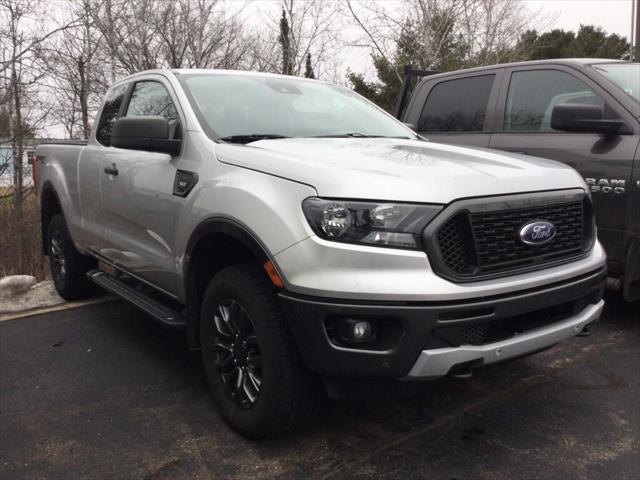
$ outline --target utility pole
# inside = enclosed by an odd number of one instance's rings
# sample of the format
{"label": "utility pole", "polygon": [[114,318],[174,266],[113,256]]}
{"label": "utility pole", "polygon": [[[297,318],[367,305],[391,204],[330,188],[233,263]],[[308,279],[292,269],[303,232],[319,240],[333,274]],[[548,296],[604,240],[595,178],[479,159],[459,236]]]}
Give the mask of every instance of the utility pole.
{"label": "utility pole", "polygon": [[631,60],[636,61],[640,61],[640,0],[635,0],[635,30],[634,28],[635,36],[635,46],[634,53]]}

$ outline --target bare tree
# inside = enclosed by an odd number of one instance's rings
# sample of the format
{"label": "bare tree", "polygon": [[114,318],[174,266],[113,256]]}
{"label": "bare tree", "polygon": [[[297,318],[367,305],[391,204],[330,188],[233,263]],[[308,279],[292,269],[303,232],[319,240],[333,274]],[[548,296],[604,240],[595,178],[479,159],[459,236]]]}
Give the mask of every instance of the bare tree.
{"label": "bare tree", "polygon": [[134,73],[142,70],[166,67],[171,68],[231,68],[239,63],[246,48],[239,19],[242,6],[236,3],[232,6],[222,0],[179,0],[163,2],[152,0],[109,0],[104,2],[86,0],[91,2],[90,14],[94,25],[102,34],[115,72]]}
{"label": "bare tree", "polygon": [[519,0],[405,0],[401,2],[383,2],[372,0],[344,0],[350,16],[362,32],[361,44],[369,47],[376,57],[384,59],[390,66],[398,62],[398,44],[403,41],[411,44],[408,49],[413,57],[411,62],[424,68],[451,68],[492,63],[510,60],[519,35],[525,31],[527,26],[540,20],[539,12],[530,12]]}
{"label": "bare tree", "polygon": [[299,76],[303,76],[307,69],[307,58],[313,59],[310,68],[320,77],[335,73],[338,63],[338,59],[343,47],[342,37],[343,17],[340,13],[341,7],[338,2],[322,0],[284,0],[280,2],[273,2],[261,11],[267,24],[257,29],[253,36],[252,58],[249,67],[253,69],[283,73]]}
{"label": "bare tree", "polygon": [[[7,137],[0,140],[4,145],[10,147],[12,168],[12,191],[11,218],[15,233],[13,254],[20,271],[27,271],[26,241],[29,240],[22,226],[24,218],[23,211],[24,196],[29,190],[25,182],[25,171],[24,160],[27,143],[33,136],[34,131],[41,125],[48,112],[47,108],[42,108],[38,101],[37,93],[45,73],[39,67],[37,60],[37,50],[43,41],[53,36],[43,28],[36,15],[41,4],[38,0],[0,0],[0,53],[2,57],[2,84],[0,96],[4,127],[2,133]],[[54,31],[60,32],[61,28]]]}
{"label": "bare tree", "polygon": [[46,90],[53,101],[51,107],[51,120],[64,128],[66,135],[70,138],[88,138],[91,126],[91,120],[110,81],[110,66],[102,34],[93,24],[91,16],[91,0],[71,0],[68,14],[76,20],[77,26],[66,30],[61,34],[43,43],[39,53],[40,60],[47,73],[47,82],[49,86]]}

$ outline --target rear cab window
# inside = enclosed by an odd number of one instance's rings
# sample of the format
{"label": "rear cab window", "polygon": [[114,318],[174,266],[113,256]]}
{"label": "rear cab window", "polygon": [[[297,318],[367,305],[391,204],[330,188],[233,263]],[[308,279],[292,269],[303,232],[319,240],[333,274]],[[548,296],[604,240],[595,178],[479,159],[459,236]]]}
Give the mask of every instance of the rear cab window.
{"label": "rear cab window", "polygon": [[479,132],[483,131],[491,94],[495,80],[496,74],[479,75],[442,81],[433,86],[429,93],[419,118],[418,131],[422,133],[449,132]]}

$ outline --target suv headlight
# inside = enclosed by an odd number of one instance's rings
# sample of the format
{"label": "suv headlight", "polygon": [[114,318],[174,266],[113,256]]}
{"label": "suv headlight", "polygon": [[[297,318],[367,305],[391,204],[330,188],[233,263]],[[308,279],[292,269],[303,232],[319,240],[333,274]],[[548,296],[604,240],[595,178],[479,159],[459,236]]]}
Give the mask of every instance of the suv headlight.
{"label": "suv headlight", "polygon": [[420,245],[420,235],[424,228],[442,209],[442,205],[423,205],[404,203],[384,203],[334,200],[309,197],[302,202],[303,211],[308,222],[316,234],[323,239],[334,241],[412,249],[418,249]]}

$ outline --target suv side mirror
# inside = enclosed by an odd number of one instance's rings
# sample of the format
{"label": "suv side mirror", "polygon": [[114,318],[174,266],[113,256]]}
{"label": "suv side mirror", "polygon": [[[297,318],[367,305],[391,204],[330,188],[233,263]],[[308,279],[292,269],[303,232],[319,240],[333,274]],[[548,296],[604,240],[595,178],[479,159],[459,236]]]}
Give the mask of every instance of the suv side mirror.
{"label": "suv side mirror", "polygon": [[113,126],[111,134],[111,146],[121,148],[166,153],[173,155],[178,155],[181,147],[181,140],[175,139],[169,139],[169,123],[165,117],[159,116],[132,116],[118,118]]}
{"label": "suv side mirror", "polygon": [[622,120],[605,120],[603,111],[599,106],[584,104],[560,104],[553,107],[551,118],[551,127],[556,130],[580,133],[598,133],[607,135],[618,134],[624,124]]}

